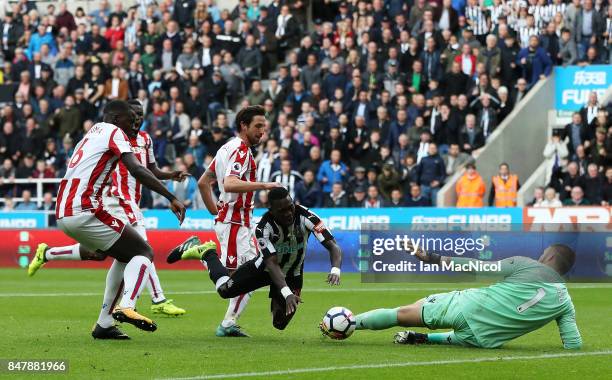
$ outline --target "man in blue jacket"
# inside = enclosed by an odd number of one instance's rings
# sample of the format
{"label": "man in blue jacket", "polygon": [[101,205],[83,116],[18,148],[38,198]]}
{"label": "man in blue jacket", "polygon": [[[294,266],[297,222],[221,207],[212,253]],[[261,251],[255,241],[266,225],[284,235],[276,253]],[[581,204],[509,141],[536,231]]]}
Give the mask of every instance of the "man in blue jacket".
{"label": "man in blue jacket", "polygon": [[335,149],[331,151],[330,160],[327,160],[322,163],[317,176],[317,180],[322,186],[323,193],[329,194],[332,190],[332,185],[337,182],[343,183],[347,175],[347,168],[345,164],[341,162],[341,154],[339,149]]}
{"label": "man in blue jacket", "polygon": [[437,194],[439,190],[443,185],[446,174],[444,162],[442,158],[438,153],[437,146],[435,143],[430,143],[428,147],[428,155],[422,158],[416,169],[416,176],[418,184],[421,186],[421,191],[424,196],[430,199],[435,207]]}
{"label": "man in blue jacket", "polygon": [[551,60],[544,49],[539,46],[539,40],[536,35],[532,35],[529,39],[529,46],[521,50],[517,56],[517,63],[522,69],[522,77],[529,81],[529,86],[530,88],[537,83],[538,79],[545,79],[546,76],[550,75],[553,65]]}

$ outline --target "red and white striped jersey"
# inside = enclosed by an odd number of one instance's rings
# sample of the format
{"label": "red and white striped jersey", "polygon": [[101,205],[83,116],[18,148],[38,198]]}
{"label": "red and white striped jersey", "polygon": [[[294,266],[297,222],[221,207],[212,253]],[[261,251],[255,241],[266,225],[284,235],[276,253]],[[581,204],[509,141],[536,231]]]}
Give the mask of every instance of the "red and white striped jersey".
{"label": "red and white striped jersey", "polygon": [[249,228],[252,220],[252,211],[254,207],[254,192],[240,193],[229,193],[224,190],[224,179],[228,176],[235,176],[242,180],[250,182],[255,182],[257,169],[251,150],[240,137],[235,137],[222,146],[218,151],[214,159],[210,164],[208,169],[215,173],[220,192],[219,200],[224,203],[215,219],[217,222],[239,224]]}
{"label": "red and white striped jersey", "polygon": [[[117,197],[125,201],[132,201],[137,205],[139,205],[142,193],[142,186],[128,171],[124,163],[120,161],[111,176],[112,181],[112,185],[109,189],[108,195]],[[146,167],[150,164],[155,162],[152,140],[147,132],[140,131],[136,137],[129,139],[132,151],[139,162]]]}
{"label": "red and white striped jersey", "polygon": [[132,151],[126,134],[115,125],[107,123],[96,123],[77,145],[73,154],[67,166],[66,174],[60,183],[56,205],[56,219],[78,214],[87,210],[94,210],[101,206],[103,191],[121,155]]}

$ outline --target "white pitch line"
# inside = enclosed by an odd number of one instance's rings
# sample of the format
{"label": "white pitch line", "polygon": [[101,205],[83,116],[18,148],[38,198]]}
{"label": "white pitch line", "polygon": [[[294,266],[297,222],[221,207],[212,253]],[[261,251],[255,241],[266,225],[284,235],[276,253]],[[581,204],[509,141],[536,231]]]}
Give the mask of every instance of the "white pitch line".
{"label": "white pitch line", "polygon": [[[391,291],[404,292],[435,291],[447,291],[454,290],[457,288],[451,285],[447,287],[417,287],[399,288],[393,287],[353,288],[332,287],[326,288],[304,288],[306,293],[334,293],[357,292],[393,292]],[[65,292],[59,293],[0,293],[0,298],[35,297],[78,297],[99,296],[104,293],[92,292],[85,292],[75,293]],[[568,289],[607,289],[612,288],[612,284],[570,284]],[[210,290],[204,290],[200,291],[171,291],[166,293],[170,295],[197,295],[216,294],[216,291]],[[258,291],[267,291],[267,287],[257,290]]]}
{"label": "white pitch line", "polygon": [[250,372],[223,374],[204,375],[192,377],[170,378],[156,379],[159,380],[202,380],[215,379],[238,378],[261,376],[273,376],[336,371],[364,369],[372,369],[398,367],[404,367],[457,364],[474,363],[529,360],[550,359],[570,357],[578,357],[608,355],[612,355],[612,349],[605,351],[581,352],[568,353],[548,354],[521,356],[485,357],[466,359],[414,362],[384,363],[344,366],[304,368],[273,371]]}

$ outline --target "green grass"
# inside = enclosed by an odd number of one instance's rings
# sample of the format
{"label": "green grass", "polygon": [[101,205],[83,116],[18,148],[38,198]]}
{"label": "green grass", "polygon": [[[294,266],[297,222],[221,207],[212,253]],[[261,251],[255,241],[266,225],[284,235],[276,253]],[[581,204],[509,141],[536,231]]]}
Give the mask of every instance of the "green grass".
{"label": "green grass", "polygon": [[[359,379],[454,378],[578,378],[612,378],[612,344],[610,324],[612,314],[612,286],[586,287],[582,284],[571,286],[570,292],[573,298],[584,343],[581,353],[607,351],[607,354],[589,356],[534,358],[482,362],[486,358],[567,354],[562,348],[555,323],[514,341],[502,349],[490,350],[440,346],[400,346],[390,343],[395,329],[377,332],[359,331],[346,341],[333,341],[322,337],[316,327],[322,315],[331,306],[342,305],[357,313],[380,307],[393,307],[409,303],[428,294],[455,288],[453,284],[361,284],[357,275],[344,274],[342,286],[331,293],[322,273],[307,274],[303,292],[303,303],[286,331],[276,331],[271,324],[267,293],[260,291],[253,297],[240,323],[253,337],[249,339],[216,338],[214,332],[228,304],[215,294],[206,272],[190,271],[161,271],[160,276],[167,295],[189,312],[179,318],[157,317],[158,330],[154,333],[141,332],[128,325],[122,327],[133,339],[127,342],[94,341],[90,335],[101,301],[105,275],[103,270],[71,270],[44,268],[34,278],[27,278],[25,270],[0,269],[0,359],[68,359],[70,367],[68,375],[48,375],[44,378],[121,379],[170,378],[328,367],[379,366],[375,368],[337,369],[319,372],[286,373],[271,377],[264,374],[252,378],[293,379]],[[143,292],[138,309],[148,316],[149,296]],[[433,364],[428,362],[470,360],[481,362]],[[26,378],[34,375],[14,374],[6,378]],[[403,362],[405,366],[384,366]]]}

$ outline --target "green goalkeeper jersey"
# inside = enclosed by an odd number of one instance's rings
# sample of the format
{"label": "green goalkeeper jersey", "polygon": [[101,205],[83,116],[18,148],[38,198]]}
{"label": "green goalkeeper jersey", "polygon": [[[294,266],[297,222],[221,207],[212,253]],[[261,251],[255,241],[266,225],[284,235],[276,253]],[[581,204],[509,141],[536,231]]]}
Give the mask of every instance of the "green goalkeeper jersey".
{"label": "green goalkeeper jersey", "polygon": [[[461,299],[459,303],[462,313],[474,335],[482,347],[493,348],[498,347],[511,340],[542,327],[554,319],[557,323],[563,343],[566,349],[580,348],[582,343],[580,334],[575,321],[575,310],[563,278],[550,267],[527,257],[512,257],[501,261],[501,273],[503,280],[488,287],[465,290],[461,292]],[[472,260],[464,258],[453,258],[453,263],[465,263]]]}

